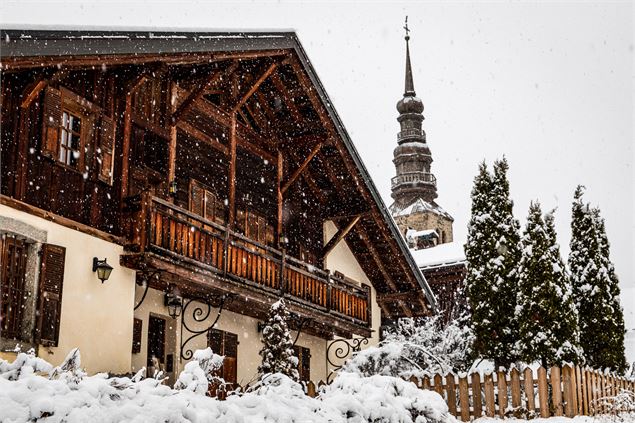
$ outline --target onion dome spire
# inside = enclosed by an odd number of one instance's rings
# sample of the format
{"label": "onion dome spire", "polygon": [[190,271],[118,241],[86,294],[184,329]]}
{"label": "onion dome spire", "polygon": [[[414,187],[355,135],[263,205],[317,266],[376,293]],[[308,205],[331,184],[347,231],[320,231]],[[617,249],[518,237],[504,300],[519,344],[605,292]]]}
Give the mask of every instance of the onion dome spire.
{"label": "onion dome spire", "polygon": [[410,30],[409,29],[407,20],[407,16],[406,16],[404,29],[406,33],[405,37],[406,45],[406,62],[405,85],[405,89],[404,96],[416,96],[413,79],[411,65],[409,49],[409,41],[410,37],[409,34]]}

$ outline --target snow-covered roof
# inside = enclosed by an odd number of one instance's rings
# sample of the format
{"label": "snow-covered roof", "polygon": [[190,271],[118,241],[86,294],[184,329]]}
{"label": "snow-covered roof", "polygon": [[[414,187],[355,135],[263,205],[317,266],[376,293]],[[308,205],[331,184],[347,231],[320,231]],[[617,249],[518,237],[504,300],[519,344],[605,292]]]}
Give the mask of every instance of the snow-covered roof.
{"label": "snow-covered roof", "polygon": [[408,216],[418,212],[422,212],[429,211],[443,216],[449,219],[453,220],[450,214],[441,207],[435,203],[430,203],[421,198],[419,198],[408,206],[402,209],[395,207],[395,205],[391,206],[391,210],[394,217],[403,216]]}
{"label": "snow-covered roof", "polygon": [[422,230],[418,231],[413,229],[408,229],[406,232],[406,239],[410,239],[422,237],[427,238],[434,237],[438,238],[439,236],[436,230],[432,229]]}
{"label": "snow-covered roof", "polygon": [[434,267],[440,265],[457,264],[465,262],[465,255],[463,247],[464,242],[453,241],[455,242],[445,243],[433,247],[416,250],[412,249],[410,251],[419,268],[425,268]]}

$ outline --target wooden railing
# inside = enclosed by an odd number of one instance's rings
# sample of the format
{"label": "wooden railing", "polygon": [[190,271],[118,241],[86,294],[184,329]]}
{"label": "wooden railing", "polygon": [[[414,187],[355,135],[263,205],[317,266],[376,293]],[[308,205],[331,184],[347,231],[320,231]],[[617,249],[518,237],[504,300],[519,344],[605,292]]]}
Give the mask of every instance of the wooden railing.
{"label": "wooden railing", "polygon": [[370,288],[364,285],[358,286],[290,256],[281,251],[259,243],[214,222],[210,221],[168,202],[145,193],[138,197],[133,207],[136,214],[131,229],[132,248],[141,253],[150,251],[188,261],[232,279],[278,295],[285,295],[292,300],[368,327],[370,323]]}

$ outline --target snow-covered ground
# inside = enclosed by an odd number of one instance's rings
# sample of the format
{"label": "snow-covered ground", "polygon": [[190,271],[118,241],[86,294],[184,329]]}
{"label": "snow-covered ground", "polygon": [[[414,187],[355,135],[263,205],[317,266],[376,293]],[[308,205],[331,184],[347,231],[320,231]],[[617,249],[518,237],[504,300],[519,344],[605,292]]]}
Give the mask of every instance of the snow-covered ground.
{"label": "snow-covered ground", "polygon": [[529,421],[533,423],[620,423],[635,422],[635,414],[630,415],[614,416],[607,415],[605,416],[577,416],[573,418],[561,417],[541,418],[526,420],[511,418],[502,419],[496,418],[480,418],[473,421],[473,423],[520,423]]}

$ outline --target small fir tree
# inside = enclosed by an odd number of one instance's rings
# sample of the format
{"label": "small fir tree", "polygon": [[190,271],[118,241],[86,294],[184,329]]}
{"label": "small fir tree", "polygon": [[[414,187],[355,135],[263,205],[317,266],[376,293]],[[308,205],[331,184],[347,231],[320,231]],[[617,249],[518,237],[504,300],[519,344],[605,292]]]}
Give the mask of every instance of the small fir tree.
{"label": "small fir tree", "polygon": [[290,317],[284,301],[281,299],[271,306],[268,317],[262,332],[263,336],[263,347],[260,352],[262,358],[262,362],[257,371],[262,375],[277,373],[281,373],[296,381],[300,380],[297,368],[298,364],[298,359],[294,356],[293,345],[287,323]]}
{"label": "small fir tree", "polygon": [[609,244],[606,236],[605,225],[597,209],[591,209],[588,203],[583,203],[582,196],[585,189],[580,185],[575,190],[572,211],[572,234],[570,246],[569,264],[574,295],[579,315],[580,339],[587,363],[593,367],[602,369],[607,368],[622,373],[627,369],[624,354],[624,324],[623,315],[619,300],[619,289],[617,277],[609,257]]}
{"label": "small fir tree", "polygon": [[544,220],[538,201],[530,205],[527,223],[521,243],[522,253],[518,268],[519,283],[518,304],[516,313],[519,329],[518,351],[522,360],[528,363],[540,361],[544,367],[558,365],[564,362],[580,362],[579,334],[577,324],[577,314],[571,289],[556,239],[553,212],[547,214]]}

